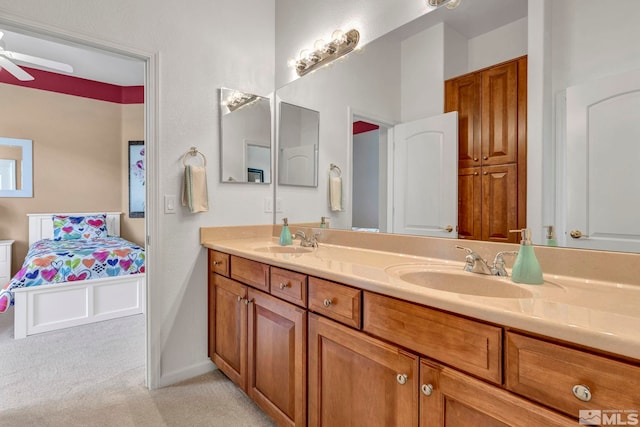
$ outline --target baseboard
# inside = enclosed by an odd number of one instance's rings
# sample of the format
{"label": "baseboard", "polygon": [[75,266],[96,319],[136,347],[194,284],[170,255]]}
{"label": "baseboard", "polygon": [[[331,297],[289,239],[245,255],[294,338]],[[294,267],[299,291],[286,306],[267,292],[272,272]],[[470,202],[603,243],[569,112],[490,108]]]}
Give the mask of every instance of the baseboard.
{"label": "baseboard", "polygon": [[158,382],[158,387],[164,387],[210,372],[217,369],[215,364],[208,359],[207,360],[197,364],[192,365],[183,369],[165,374],[162,374]]}

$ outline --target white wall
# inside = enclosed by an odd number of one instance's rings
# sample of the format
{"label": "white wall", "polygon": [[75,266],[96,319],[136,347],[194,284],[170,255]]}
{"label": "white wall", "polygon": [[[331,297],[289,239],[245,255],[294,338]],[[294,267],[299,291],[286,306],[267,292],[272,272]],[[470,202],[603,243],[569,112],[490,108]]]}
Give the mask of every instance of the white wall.
{"label": "white wall", "polygon": [[[72,0],[3,0],[0,6],[0,24],[15,23],[76,39],[90,39],[92,43],[157,56],[157,117],[157,128],[150,131],[156,140],[148,140],[149,152],[156,152],[157,170],[150,175],[156,179],[148,183],[148,191],[155,204],[149,207],[148,220],[159,233],[151,236],[150,254],[149,313],[151,328],[150,340],[152,356],[151,370],[152,386],[167,384],[204,372],[212,367],[207,355],[207,298],[206,251],[199,245],[199,227],[206,226],[273,222],[270,214],[263,212],[263,198],[271,196],[272,186],[236,185],[218,183],[219,167],[218,87],[239,87],[266,95],[274,89],[274,0],[243,0],[227,1],[191,0],[187,4],[165,0],[113,0],[109,1],[87,0],[80,2]],[[174,215],[165,215],[158,200],[165,194],[179,195],[181,186],[181,157],[193,144],[208,158],[209,213],[190,214],[182,208]],[[238,22],[243,24],[238,32]]]}
{"label": "white wall", "polygon": [[518,57],[526,55],[528,50],[528,45],[527,18],[525,17],[486,33],[468,40],[468,72],[480,69]]}

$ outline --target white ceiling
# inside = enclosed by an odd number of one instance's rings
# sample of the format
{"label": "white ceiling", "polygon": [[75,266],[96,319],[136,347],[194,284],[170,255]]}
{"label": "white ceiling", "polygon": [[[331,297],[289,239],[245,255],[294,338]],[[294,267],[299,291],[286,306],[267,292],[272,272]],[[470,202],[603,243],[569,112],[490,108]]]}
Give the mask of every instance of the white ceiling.
{"label": "white ceiling", "polygon": [[[58,42],[52,39],[23,34],[0,28],[4,35],[0,42],[4,44],[5,50],[12,51],[66,63],[72,66],[74,70],[72,74],[60,72],[59,73],[101,82],[124,86],[135,86],[144,84],[145,67],[143,61],[109,52],[62,41]],[[38,69],[52,71],[45,68],[36,66],[32,64],[14,61],[16,64]]]}
{"label": "white ceiling", "polygon": [[[7,51],[13,51],[70,64],[74,69],[72,76],[124,86],[144,85],[144,62],[136,59],[97,49],[42,36],[24,34],[0,28],[5,34],[1,41]],[[443,21],[468,39],[527,16],[527,0],[462,0],[460,5],[452,10],[441,7],[424,15],[395,32],[398,37],[403,38],[410,36],[412,32]],[[17,64],[39,68],[33,65],[16,61]]]}

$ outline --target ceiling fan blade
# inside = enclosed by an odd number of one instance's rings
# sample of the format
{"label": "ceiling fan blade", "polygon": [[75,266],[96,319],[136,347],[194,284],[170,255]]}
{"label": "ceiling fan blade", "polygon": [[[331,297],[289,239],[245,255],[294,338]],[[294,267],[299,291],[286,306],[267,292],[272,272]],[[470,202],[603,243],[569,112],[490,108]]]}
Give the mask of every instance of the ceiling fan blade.
{"label": "ceiling fan blade", "polygon": [[63,63],[55,61],[33,56],[15,52],[8,51],[4,51],[3,54],[9,58],[20,61],[42,66],[60,71],[72,73],[74,69],[70,65]]}
{"label": "ceiling fan blade", "polygon": [[0,56],[0,68],[4,68],[11,74],[21,81],[29,81],[34,80],[34,77],[15,64],[10,61],[2,56]]}

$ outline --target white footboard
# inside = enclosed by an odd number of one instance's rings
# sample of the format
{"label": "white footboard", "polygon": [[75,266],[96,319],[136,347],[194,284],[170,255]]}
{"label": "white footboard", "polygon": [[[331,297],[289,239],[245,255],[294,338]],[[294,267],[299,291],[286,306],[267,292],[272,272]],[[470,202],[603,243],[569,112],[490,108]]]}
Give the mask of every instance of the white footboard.
{"label": "white footboard", "polygon": [[145,312],[145,274],[136,274],[134,275],[122,276],[14,289],[14,339],[24,338],[29,335],[131,315]]}

